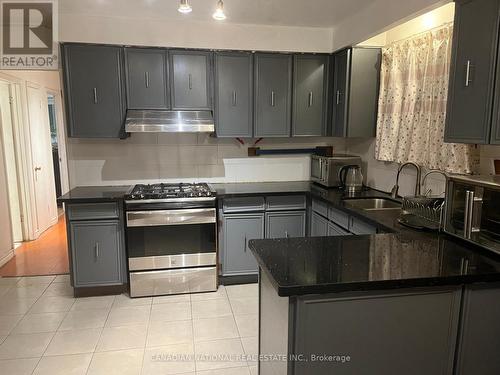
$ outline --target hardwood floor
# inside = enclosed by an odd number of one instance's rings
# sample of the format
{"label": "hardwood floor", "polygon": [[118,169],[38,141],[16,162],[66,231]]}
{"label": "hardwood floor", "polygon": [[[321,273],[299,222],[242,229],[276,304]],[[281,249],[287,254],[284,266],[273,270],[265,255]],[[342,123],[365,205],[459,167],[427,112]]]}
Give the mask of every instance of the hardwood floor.
{"label": "hardwood floor", "polygon": [[68,249],[67,251],[66,233],[65,216],[61,215],[57,224],[50,228],[45,232],[36,240],[22,243],[22,245],[15,250],[15,256],[8,262],[0,268],[0,276],[24,276],[47,275],[65,274],[69,272]]}

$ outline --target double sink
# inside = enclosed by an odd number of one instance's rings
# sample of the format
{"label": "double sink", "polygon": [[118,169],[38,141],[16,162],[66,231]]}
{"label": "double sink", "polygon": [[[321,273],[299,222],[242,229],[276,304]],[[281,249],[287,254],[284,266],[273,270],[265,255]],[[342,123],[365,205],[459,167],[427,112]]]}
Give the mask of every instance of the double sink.
{"label": "double sink", "polygon": [[378,198],[368,197],[366,198],[345,198],[343,199],[345,206],[353,208],[358,209],[369,211],[388,210],[401,210],[401,203],[392,199],[388,198]]}

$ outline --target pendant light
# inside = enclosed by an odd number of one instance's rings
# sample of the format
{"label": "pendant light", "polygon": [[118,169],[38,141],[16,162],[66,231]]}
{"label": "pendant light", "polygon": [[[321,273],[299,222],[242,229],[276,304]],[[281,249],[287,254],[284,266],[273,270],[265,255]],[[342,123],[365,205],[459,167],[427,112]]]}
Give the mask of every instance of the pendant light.
{"label": "pendant light", "polygon": [[216,20],[225,20],[226,18],[226,16],[224,12],[224,7],[223,0],[218,0],[215,12],[213,14],[213,18]]}
{"label": "pendant light", "polygon": [[192,10],[192,8],[188,1],[189,0],[180,0],[180,3],[178,9],[179,12],[185,14],[190,13]]}

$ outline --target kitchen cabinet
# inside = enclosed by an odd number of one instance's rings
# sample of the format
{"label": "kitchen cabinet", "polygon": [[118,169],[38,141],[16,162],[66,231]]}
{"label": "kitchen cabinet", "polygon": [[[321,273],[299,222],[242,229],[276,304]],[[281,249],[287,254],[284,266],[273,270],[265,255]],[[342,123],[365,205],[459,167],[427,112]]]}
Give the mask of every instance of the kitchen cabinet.
{"label": "kitchen cabinet", "polygon": [[124,137],[124,122],[126,105],[123,66],[123,51],[121,47],[111,46],[79,44],[68,43],[62,45],[63,59],[63,71],[68,129],[68,137],[91,138],[119,138]]}
{"label": "kitchen cabinet", "polygon": [[328,227],[329,223],[328,220],[316,212],[312,212],[311,214],[310,235],[310,236],[314,237],[318,236],[319,237],[328,235]]}
{"label": "kitchen cabinet", "polygon": [[251,53],[241,52],[242,53],[220,52],[215,54],[215,111],[216,131],[217,137],[252,137],[253,133],[253,58]]}
{"label": "kitchen cabinet", "polygon": [[160,49],[136,48],[125,48],[126,77],[127,89],[127,109],[169,109],[168,71],[168,67],[167,51]]}
{"label": "kitchen cabinet", "polygon": [[107,202],[103,203],[84,203],[66,204],[67,215],[66,220],[68,235],[69,255],[72,286],[77,290],[93,287],[105,287],[120,286],[127,283],[124,236],[123,212],[118,202]]}
{"label": "kitchen cabinet", "polygon": [[333,114],[332,135],[339,137],[375,137],[378,100],[381,52],[380,48],[352,47],[334,54],[333,93]]}
{"label": "kitchen cabinet", "polygon": [[223,276],[236,275],[241,275],[256,274],[258,270],[257,262],[248,247],[248,241],[251,239],[260,239],[264,238],[264,213],[251,213],[247,214],[229,214],[224,216],[223,221],[223,251],[224,255],[223,268]]}
{"label": "kitchen cabinet", "polygon": [[117,220],[112,221],[91,221],[71,222],[70,225],[72,258],[73,262],[73,273],[74,287],[84,287],[122,284],[124,276],[122,273],[122,265],[124,252],[122,238],[122,231],[120,222]]}
{"label": "kitchen cabinet", "polygon": [[294,55],[293,91],[292,136],[321,136],[326,135],[327,103],[329,58],[327,55]]}
{"label": "kitchen cabinet", "polygon": [[498,92],[495,88],[495,84],[500,84],[500,67],[497,68],[500,1],[496,0],[456,0],[454,30],[449,84],[445,133],[444,137],[446,142],[483,144],[494,143],[500,144],[499,113],[500,105]]}
{"label": "kitchen cabinet", "polygon": [[212,106],[211,102],[212,98],[212,70],[211,65],[212,53],[207,51],[169,50],[171,93],[171,106],[173,110],[211,110]]}
{"label": "kitchen cabinet", "polygon": [[340,236],[344,235],[348,235],[352,234],[337,225],[331,222],[328,222],[328,226],[327,231],[328,236],[333,236],[340,235]]}
{"label": "kitchen cabinet", "polygon": [[500,284],[494,284],[472,285],[467,287],[464,292],[463,309],[463,317],[461,321],[460,333],[458,342],[457,361],[457,369],[456,374],[461,375],[490,374],[500,374],[500,360],[497,349],[500,344],[500,325],[497,320],[500,314]]}
{"label": "kitchen cabinet", "polygon": [[306,215],[305,211],[286,211],[284,212],[266,212],[265,221],[266,219],[266,238],[278,238],[301,237],[305,237],[305,231]]}
{"label": "kitchen cabinet", "polygon": [[376,234],[378,229],[374,226],[366,223],[365,222],[353,217],[350,217],[349,227],[349,231],[355,235]]}
{"label": "kitchen cabinet", "polygon": [[292,56],[284,54],[263,54],[259,53],[255,55],[254,81],[255,79],[254,100],[255,129],[254,134],[257,137],[289,137],[291,132],[291,109],[292,87]]}

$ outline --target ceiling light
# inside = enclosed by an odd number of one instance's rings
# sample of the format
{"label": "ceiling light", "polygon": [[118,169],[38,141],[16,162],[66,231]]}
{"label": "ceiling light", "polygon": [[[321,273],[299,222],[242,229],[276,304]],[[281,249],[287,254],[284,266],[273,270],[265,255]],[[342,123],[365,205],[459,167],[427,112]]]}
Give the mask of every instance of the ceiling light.
{"label": "ceiling light", "polygon": [[188,2],[188,0],[181,0],[179,5],[178,10],[179,12],[184,14],[189,13],[192,11],[192,7],[191,6]]}
{"label": "ceiling light", "polygon": [[226,16],[224,12],[224,7],[223,2],[222,0],[218,0],[216,9],[214,13],[213,14],[213,18],[217,20],[225,20],[226,18]]}

